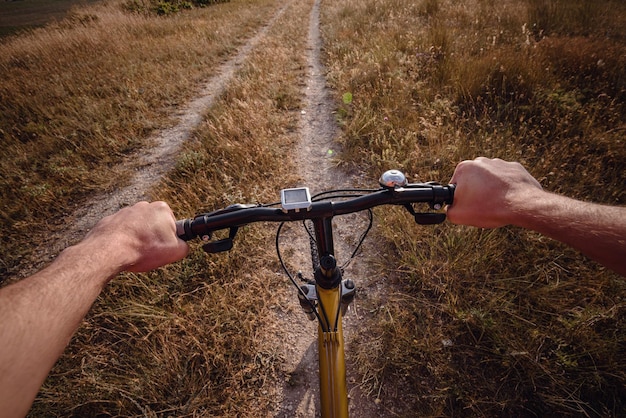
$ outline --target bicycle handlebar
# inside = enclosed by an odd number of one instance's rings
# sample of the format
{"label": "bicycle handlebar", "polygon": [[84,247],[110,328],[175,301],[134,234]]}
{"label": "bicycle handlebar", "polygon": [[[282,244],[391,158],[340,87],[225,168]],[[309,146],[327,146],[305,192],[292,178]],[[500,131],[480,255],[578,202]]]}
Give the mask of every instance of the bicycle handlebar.
{"label": "bicycle handlebar", "polygon": [[286,211],[280,208],[255,205],[246,205],[238,204],[213,212],[199,215],[193,218],[176,221],[177,234],[180,238],[186,241],[199,237],[210,236],[215,231],[235,228],[256,222],[279,222],[328,218],[360,211],[383,205],[409,205],[413,203],[428,203],[432,208],[439,209],[453,201],[455,185],[441,185],[434,183],[421,183],[417,184],[408,184],[403,187],[388,187],[359,196],[340,201],[314,201],[308,210],[292,211]]}

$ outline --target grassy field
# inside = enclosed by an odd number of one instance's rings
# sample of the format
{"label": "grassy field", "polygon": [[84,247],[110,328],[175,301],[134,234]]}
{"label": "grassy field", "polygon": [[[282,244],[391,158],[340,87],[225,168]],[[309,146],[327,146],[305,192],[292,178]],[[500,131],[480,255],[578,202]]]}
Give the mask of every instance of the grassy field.
{"label": "grassy field", "polygon": [[[343,142],[350,156],[345,163],[368,167],[373,176],[386,166],[400,166],[420,180],[448,179],[457,161],[482,155],[523,162],[548,190],[602,203],[623,205],[626,155],[624,136],[626,79],[625,8],[622,2],[558,1],[529,0],[525,1],[354,1],[327,3],[324,20],[327,58],[332,83],[338,93],[352,92],[354,102],[343,109]],[[383,401],[395,397],[421,416],[623,416],[626,406],[626,327],[625,282],[573,251],[533,233],[510,228],[492,231],[450,226],[417,230],[402,214],[383,214],[385,227],[379,229],[390,244],[389,254],[401,254],[401,264],[380,266],[381,274],[395,277],[403,290],[385,302],[390,315],[382,315],[370,334],[352,345],[361,352],[359,366],[373,393],[381,392]],[[404,381],[407,389],[394,393],[396,381]],[[374,346],[363,344],[372,334],[380,342]]]}
{"label": "grassy field", "polygon": [[269,6],[264,2],[254,2],[252,8],[244,1],[232,6],[199,9],[167,18],[127,12],[121,4],[104,4],[73,12],[67,20],[9,40],[0,46],[0,66],[3,76],[0,86],[0,136],[3,145],[0,151],[0,196],[2,203],[0,218],[3,251],[0,276],[10,275],[21,258],[28,256],[29,248],[20,244],[60,227],[57,217],[79,207],[90,194],[107,191],[123,184],[129,173],[120,172],[116,165],[132,152],[145,145],[150,133],[171,123],[169,119],[172,109],[193,94],[199,82],[211,76],[220,60],[232,53],[267,17]]}
{"label": "grassy field", "polygon": [[[449,180],[457,161],[481,155],[521,161],[547,190],[606,204],[624,205],[626,101],[626,5],[619,1],[545,0],[349,0],[322,3],[324,58],[337,102],[344,164],[377,178],[382,169],[401,168],[414,180]],[[380,211],[376,233],[390,263],[371,267],[396,284],[383,300],[360,300],[374,315],[364,332],[348,342],[363,390],[379,399],[384,416],[624,416],[626,400],[626,282],[570,249],[538,235],[515,228],[485,230],[448,225],[418,229],[399,211]],[[3,278],[14,274],[20,259],[33,252],[32,240],[59,226],[54,222],[97,192],[118,187],[125,177],[115,166],[127,154],[144,146],[150,132],[169,123],[168,112],[194,93],[194,88],[279,6],[274,0],[236,0],[163,17],[130,13],[116,3],[79,9],[66,21],[22,35],[0,45],[0,139],[0,180]],[[264,327],[274,306],[270,289],[283,284],[265,244],[270,237],[262,229],[246,229],[233,253],[210,258],[197,251],[181,263],[144,275],[125,275],[107,287],[39,394],[31,416],[267,416],[273,405],[271,380],[281,359]],[[180,217],[238,201],[270,201],[293,170],[285,160],[293,141],[301,94],[303,58],[310,2],[294,2],[240,71],[181,154],[175,169],[152,194],[169,202]],[[340,98],[349,91],[354,99],[345,105]],[[256,185],[242,192],[240,184]]]}

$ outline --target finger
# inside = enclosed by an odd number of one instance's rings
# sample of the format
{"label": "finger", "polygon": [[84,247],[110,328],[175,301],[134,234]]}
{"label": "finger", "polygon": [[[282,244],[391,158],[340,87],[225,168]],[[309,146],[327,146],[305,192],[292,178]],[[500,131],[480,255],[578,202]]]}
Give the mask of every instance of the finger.
{"label": "finger", "polygon": [[457,184],[458,179],[462,174],[463,170],[464,172],[464,167],[471,161],[466,160],[461,162],[460,162],[456,167],[454,172],[450,180],[450,184]]}

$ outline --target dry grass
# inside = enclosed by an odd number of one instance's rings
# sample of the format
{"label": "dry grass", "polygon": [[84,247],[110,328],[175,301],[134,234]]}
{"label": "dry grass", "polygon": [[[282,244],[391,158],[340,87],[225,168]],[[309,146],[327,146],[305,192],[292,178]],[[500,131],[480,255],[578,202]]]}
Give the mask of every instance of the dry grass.
{"label": "dry grass", "polygon": [[[589,200],[611,204],[624,204],[625,145],[624,140],[624,29],[626,10],[621,2],[514,1],[369,1],[329,3],[324,15],[327,58],[331,79],[338,95],[351,91],[354,100],[342,110],[347,163],[367,167],[373,177],[386,167],[400,167],[417,180],[448,180],[457,161],[480,155],[522,161],[547,189]],[[512,228],[490,231],[444,225],[434,228],[416,228],[403,213],[380,213],[385,225],[378,229],[390,246],[379,274],[395,276],[402,291],[385,296],[384,307],[368,334],[357,337],[350,347],[357,352],[365,388],[379,395],[386,409],[424,416],[620,416],[626,407],[626,370],[623,362],[626,339],[625,282],[562,245],[532,233]],[[367,344],[374,335],[377,344]]]}
{"label": "dry grass", "polygon": [[0,151],[0,227],[2,231],[2,262],[0,266],[2,277],[10,273],[22,254],[23,243],[47,232],[55,223],[55,217],[81,205],[88,195],[120,186],[127,173],[117,173],[114,165],[146,143],[149,133],[168,124],[168,113],[193,93],[199,82],[211,76],[222,58],[233,51],[266,17],[271,3],[255,2],[254,8],[242,1],[183,13],[167,18],[157,18],[124,12],[119,3],[77,10],[65,21],[6,41],[0,48],[0,66],[3,76],[0,86],[0,136],[3,145]]}
{"label": "dry grass", "polygon": [[[381,170],[398,166],[416,180],[448,180],[458,160],[483,155],[523,161],[548,189],[609,204],[624,204],[624,102],[625,10],[621,2],[544,1],[350,0],[322,3],[325,58],[338,103],[345,92],[353,93],[353,102],[340,108],[345,165],[355,165],[376,179]],[[378,212],[380,246],[390,262],[372,268],[398,281],[383,301],[363,300],[375,317],[350,344],[366,391],[380,397],[382,410],[402,416],[620,416],[626,408],[626,371],[623,358],[626,341],[626,283],[568,248],[530,232],[512,228],[491,231],[445,225],[418,229],[399,211]],[[275,3],[238,1],[158,19],[125,13],[115,6],[82,10],[61,24],[14,39],[0,46],[0,67],[5,75],[0,86],[0,110],[3,275],[26,250],[24,231],[41,214],[57,216],[70,210],[96,191],[114,187],[115,163],[145,144],[149,131],[168,124],[167,112],[192,94],[198,82],[210,76],[213,67],[268,17]],[[242,230],[232,252],[208,258],[199,250],[180,263],[149,274],[120,277],[106,289],[42,389],[31,416],[267,416],[275,401],[270,382],[280,358],[267,330],[276,290],[286,282],[275,273],[274,255],[267,250],[270,231],[261,227]],[[154,198],[168,200],[180,217],[235,202],[272,201],[294,172],[286,159],[293,142],[303,74],[302,50],[308,27],[308,2],[293,2],[182,151],[175,170],[153,192]]]}

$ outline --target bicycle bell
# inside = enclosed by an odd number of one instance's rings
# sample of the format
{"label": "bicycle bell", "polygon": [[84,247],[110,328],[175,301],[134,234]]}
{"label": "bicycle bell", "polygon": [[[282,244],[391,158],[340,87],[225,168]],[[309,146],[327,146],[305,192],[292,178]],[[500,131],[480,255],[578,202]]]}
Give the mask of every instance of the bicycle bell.
{"label": "bicycle bell", "polygon": [[407,180],[405,175],[401,171],[397,170],[388,170],[382,174],[379,180],[379,184],[383,187],[392,189],[407,186]]}

